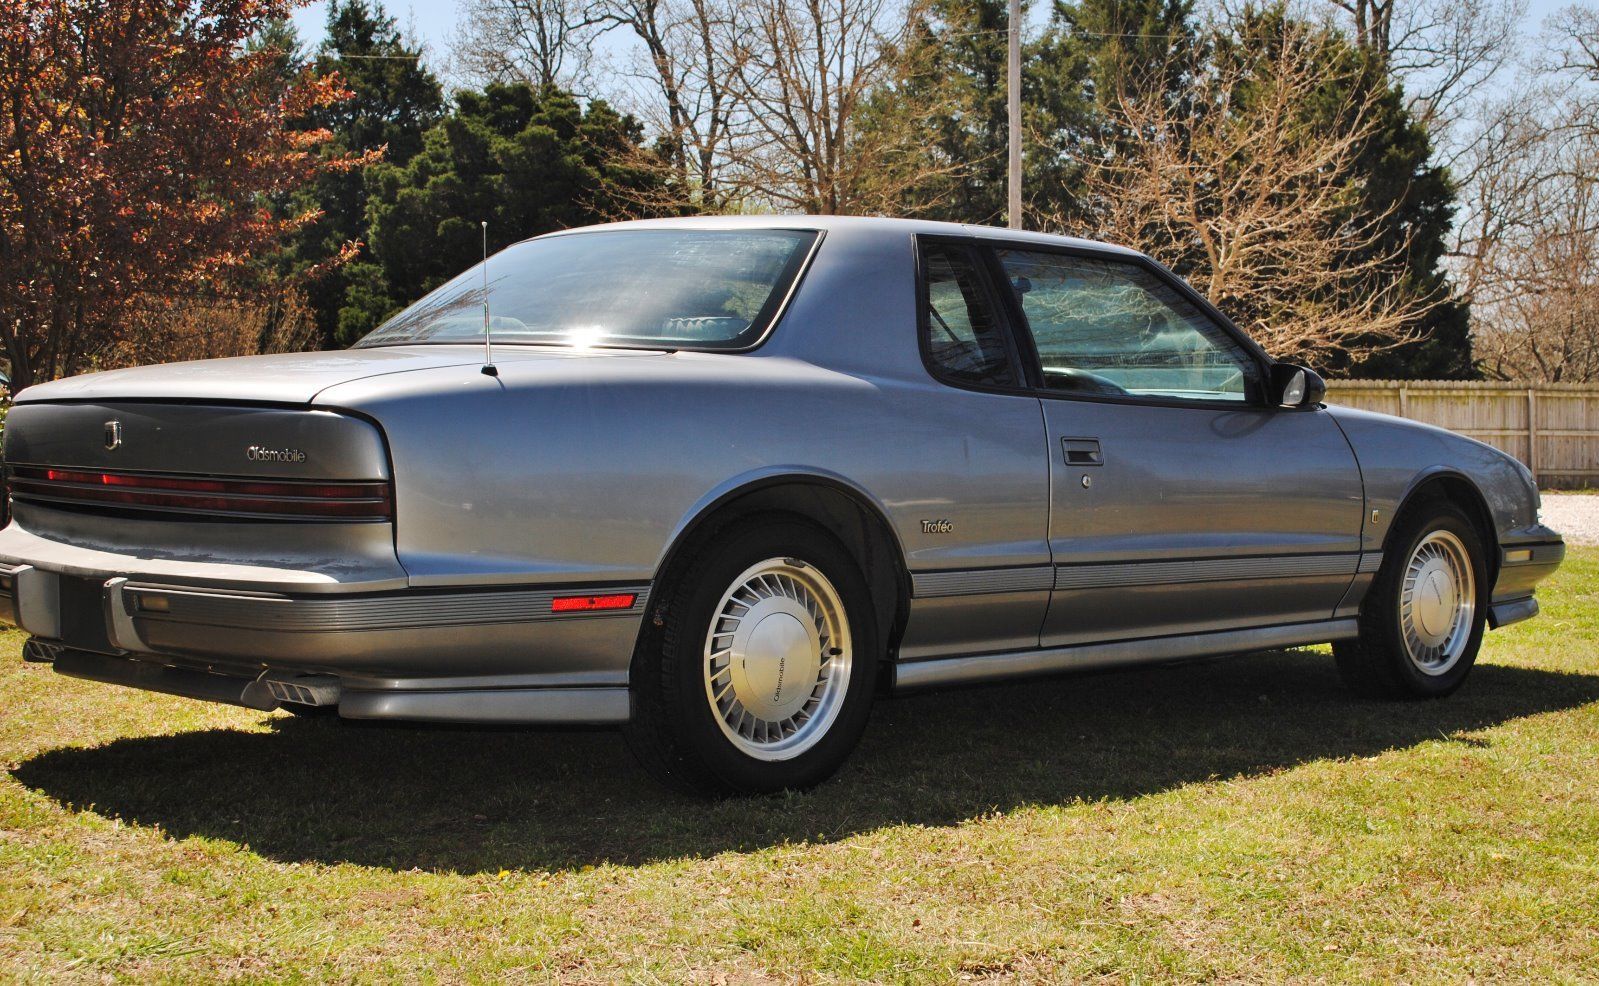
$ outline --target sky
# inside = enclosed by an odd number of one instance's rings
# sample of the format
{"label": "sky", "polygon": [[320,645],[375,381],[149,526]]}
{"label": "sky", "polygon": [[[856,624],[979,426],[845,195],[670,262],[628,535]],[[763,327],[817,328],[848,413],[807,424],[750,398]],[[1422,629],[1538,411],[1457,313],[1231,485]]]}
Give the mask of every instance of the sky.
{"label": "sky", "polygon": [[[385,0],[384,6],[395,16],[403,31],[423,42],[429,50],[430,62],[440,69],[449,51],[450,38],[455,32],[460,4],[457,0]],[[323,39],[327,0],[318,0],[293,14],[294,23],[308,46],[317,44]],[[1577,0],[1529,0],[1524,29],[1528,35],[1534,34],[1549,14],[1573,4]],[[1514,85],[1513,80],[1501,79],[1499,85]],[[1049,4],[1039,3],[1035,7],[1044,8]]]}
{"label": "sky", "polygon": [[[456,26],[458,3],[454,0],[385,0],[384,6],[394,16],[403,30],[423,41],[429,46],[433,59],[438,62],[448,53],[448,41]],[[310,45],[318,44],[325,34],[326,0],[319,0],[295,12],[293,20],[302,38]]]}

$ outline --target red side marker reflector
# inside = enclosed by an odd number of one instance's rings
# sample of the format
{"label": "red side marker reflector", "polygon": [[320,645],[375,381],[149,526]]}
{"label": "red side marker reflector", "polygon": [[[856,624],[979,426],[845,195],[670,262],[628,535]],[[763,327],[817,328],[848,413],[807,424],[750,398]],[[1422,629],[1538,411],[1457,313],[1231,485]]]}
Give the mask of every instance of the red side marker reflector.
{"label": "red side marker reflector", "polygon": [[557,613],[570,612],[630,609],[634,604],[638,595],[632,593],[622,594],[558,597],[554,598],[551,605],[552,611]]}

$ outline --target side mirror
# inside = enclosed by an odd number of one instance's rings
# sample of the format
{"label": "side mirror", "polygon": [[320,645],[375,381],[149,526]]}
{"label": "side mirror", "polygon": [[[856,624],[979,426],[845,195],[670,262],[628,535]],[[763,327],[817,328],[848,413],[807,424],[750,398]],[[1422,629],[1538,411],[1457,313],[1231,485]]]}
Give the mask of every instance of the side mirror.
{"label": "side mirror", "polygon": [[1286,363],[1277,363],[1272,368],[1272,384],[1275,405],[1286,408],[1312,408],[1318,406],[1325,398],[1326,386],[1322,377],[1314,371],[1305,367]]}

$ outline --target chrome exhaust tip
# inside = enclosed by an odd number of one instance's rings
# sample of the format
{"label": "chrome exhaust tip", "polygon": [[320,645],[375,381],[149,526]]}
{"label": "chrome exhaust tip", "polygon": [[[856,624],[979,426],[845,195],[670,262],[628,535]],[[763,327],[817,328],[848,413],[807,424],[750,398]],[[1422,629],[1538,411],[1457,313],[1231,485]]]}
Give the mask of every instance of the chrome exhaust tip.
{"label": "chrome exhaust tip", "polygon": [[342,689],[338,678],[330,675],[312,675],[278,672],[267,672],[259,681],[278,702],[320,707],[338,705]]}
{"label": "chrome exhaust tip", "polygon": [[25,662],[43,664],[54,664],[58,656],[64,648],[61,644],[44,641],[36,637],[30,637],[25,643],[22,650],[22,658]]}

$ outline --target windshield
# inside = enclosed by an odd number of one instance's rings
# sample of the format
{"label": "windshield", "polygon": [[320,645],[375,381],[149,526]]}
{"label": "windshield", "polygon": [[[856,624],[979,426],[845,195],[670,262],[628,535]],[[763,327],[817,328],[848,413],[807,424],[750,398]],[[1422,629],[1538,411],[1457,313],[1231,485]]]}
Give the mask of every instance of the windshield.
{"label": "windshield", "polygon": [[[589,346],[622,346],[675,349],[737,349],[755,343],[769,325],[817,237],[816,231],[775,230],[636,229],[603,231],[547,237],[516,244],[487,259],[492,342]],[[451,280],[364,337],[356,347],[483,342],[483,268],[481,264]]]}

